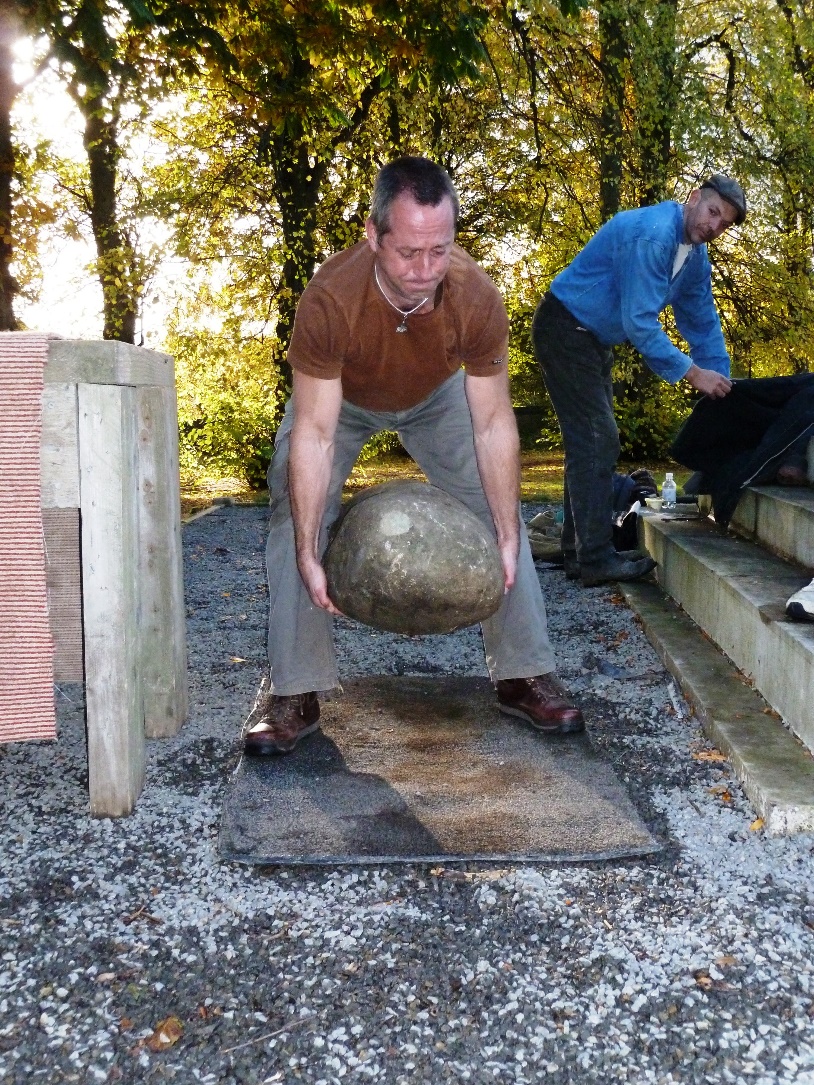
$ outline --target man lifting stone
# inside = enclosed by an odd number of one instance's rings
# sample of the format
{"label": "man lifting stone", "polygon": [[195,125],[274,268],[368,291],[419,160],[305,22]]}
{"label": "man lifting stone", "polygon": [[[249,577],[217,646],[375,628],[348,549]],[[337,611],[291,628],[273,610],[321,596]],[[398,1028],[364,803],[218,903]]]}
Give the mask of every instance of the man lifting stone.
{"label": "man lifting stone", "polygon": [[322,562],[328,527],[339,514],[342,489],[365,442],[378,431],[394,431],[433,484],[462,501],[494,531],[503,566],[505,593],[498,613],[481,623],[486,659],[501,711],[522,718],[547,735],[583,730],[582,712],[569,703],[555,677],[543,599],[519,511],[519,439],[508,390],[508,318],[499,292],[483,270],[454,242],[460,204],[451,180],[439,166],[420,157],[403,157],[384,167],[377,176],[364,240],[326,260],[308,284],[299,303],[287,359],[293,371],[293,391],[277,436],[269,477],[271,516],[266,556],[270,595],[268,650],[270,668],[248,720],[244,740],[248,755],[284,754],[319,726],[319,693],[339,686],[332,632],[332,616],[339,613],[329,597]]}

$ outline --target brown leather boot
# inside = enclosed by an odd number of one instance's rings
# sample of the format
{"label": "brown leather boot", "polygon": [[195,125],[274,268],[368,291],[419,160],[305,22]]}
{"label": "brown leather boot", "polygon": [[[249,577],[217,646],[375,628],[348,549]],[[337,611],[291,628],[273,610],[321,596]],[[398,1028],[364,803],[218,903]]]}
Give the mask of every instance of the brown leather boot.
{"label": "brown leather boot", "polygon": [[244,735],[244,753],[251,756],[266,756],[291,752],[302,738],[319,728],[320,709],[317,694],[312,692],[289,696],[279,696],[272,693],[268,677],[264,676],[253,708],[246,721]]}
{"label": "brown leather boot", "polygon": [[575,733],[584,730],[584,719],[580,710],[566,700],[564,689],[551,673],[527,678],[499,680],[496,685],[500,711],[524,719],[545,734],[562,734]]}

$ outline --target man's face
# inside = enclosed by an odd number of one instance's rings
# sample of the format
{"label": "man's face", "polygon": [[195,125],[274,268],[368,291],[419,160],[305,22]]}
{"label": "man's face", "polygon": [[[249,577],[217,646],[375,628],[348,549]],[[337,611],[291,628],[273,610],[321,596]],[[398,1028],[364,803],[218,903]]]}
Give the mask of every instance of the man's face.
{"label": "man's face", "polygon": [[684,207],[684,237],[686,243],[697,244],[705,244],[718,238],[730,227],[734,224],[737,214],[736,209],[713,189],[697,189],[691,193]]}
{"label": "man's face", "polygon": [[375,255],[381,283],[396,304],[405,309],[418,305],[421,300],[432,296],[448,270],[455,235],[454,212],[451,200],[447,196],[436,206],[418,204],[408,193],[402,193],[393,202],[390,209],[388,232],[379,237],[370,218],[366,224],[366,235],[370,246]]}

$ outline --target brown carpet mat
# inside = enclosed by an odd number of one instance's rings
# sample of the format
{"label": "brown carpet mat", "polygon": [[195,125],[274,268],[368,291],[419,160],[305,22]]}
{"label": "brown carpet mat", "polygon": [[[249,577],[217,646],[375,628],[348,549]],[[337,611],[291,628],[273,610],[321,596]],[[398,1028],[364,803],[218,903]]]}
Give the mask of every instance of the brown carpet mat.
{"label": "brown carpet mat", "polygon": [[312,864],[469,860],[590,861],[651,854],[661,849],[640,819],[617,777],[584,735],[546,738],[524,723],[498,713],[492,685],[484,678],[441,678],[377,677],[346,682],[343,696],[322,705],[322,731],[306,738],[291,755],[272,758],[242,758],[228,788],[222,815],[219,846],[222,857],[245,863]]}

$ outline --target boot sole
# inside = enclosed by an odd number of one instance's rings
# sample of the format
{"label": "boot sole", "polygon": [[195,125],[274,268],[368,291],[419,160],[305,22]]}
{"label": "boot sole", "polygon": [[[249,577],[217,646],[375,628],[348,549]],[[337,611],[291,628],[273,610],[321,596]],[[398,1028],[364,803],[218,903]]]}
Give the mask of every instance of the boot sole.
{"label": "boot sole", "polygon": [[637,573],[626,575],[611,574],[607,576],[601,577],[582,576],[581,581],[583,587],[592,587],[612,583],[628,582],[638,580],[652,572],[656,568],[657,564],[654,560],[651,566]]}
{"label": "boot sole", "polygon": [[[649,556],[640,550],[618,551],[617,555],[625,560],[632,561],[642,560]],[[566,568],[565,575],[567,579],[574,581],[581,579],[581,569],[578,563],[575,567]]]}
{"label": "boot sole", "polygon": [[300,741],[304,738],[320,729],[320,721],[316,722],[303,729],[290,744],[285,745],[271,741],[254,743],[244,739],[244,755],[254,757],[275,756],[292,752]]}
{"label": "boot sole", "polygon": [[796,621],[801,621],[814,622],[814,615],[805,609],[804,604],[797,602],[791,602],[786,607],[786,615]]}
{"label": "boot sole", "polygon": [[519,709],[504,705],[499,703],[498,707],[501,713],[519,718],[533,726],[535,730],[547,735],[563,735],[584,732],[585,724],[583,719],[576,719],[549,726],[542,724],[527,713]]}

